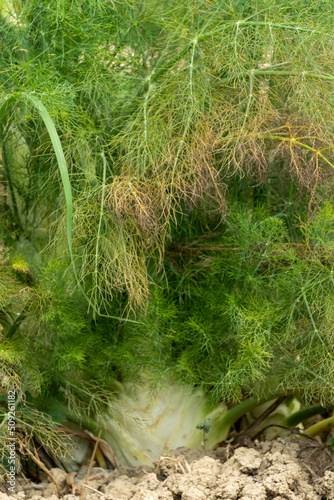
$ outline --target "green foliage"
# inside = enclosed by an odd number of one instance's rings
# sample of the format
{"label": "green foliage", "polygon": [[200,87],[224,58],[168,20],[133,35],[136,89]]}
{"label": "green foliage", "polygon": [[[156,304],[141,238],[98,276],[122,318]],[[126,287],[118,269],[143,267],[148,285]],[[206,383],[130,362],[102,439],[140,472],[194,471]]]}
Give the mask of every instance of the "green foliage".
{"label": "green foliage", "polygon": [[[48,260],[33,270],[28,268],[24,256],[7,258],[7,274],[11,273],[14,289],[7,288],[7,301],[2,308],[0,320],[1,334],[1,359],[0,382],[4,392],[13,386],[18,390],[23,389],[29,401],[44,411],[51,411],[53,399],[60,406],[66,403],[71,412],[81,415],[99,414],[107,406],[114,389],[114,380],[122,378],[124,360],[133,359],[136,351],[122,344],[122,330],[117,321],[108,319],[92,320],[92,314],[87,314],[87,303],[80,290],[75,291],[76,283],[68,263],[58,259]],[[7,285],[7,276],[4,272],[1,277]],[[29,274],[29,285],[24,281]]]}
{"label": "green foliage", "polygon": [[[172,223],[195,206],[201,209],[203,219],[225,214],[229,177],[250,175],[256,183],[277,175],[282,181],[291,180],[297,191],[308,191],[310,207],[319,201],[320,193],[329,188],[334,166],[331,118],[333,76],[331,2],[268,2],[264,0],[251,2],[149,1],[109,2],[72,0],[43,2],[31,0],[27,2],[16,2],[9,18],[4,9],[0,29],[3,49],[1,57],[2,102],[16,95],[27,96],[26,100],[6,114],[3,126],[8,178],[12,203],[10,212],[24,231],[30,231],[33,220],[36,245],[45,245],[36,236],[37,224],[41,233],[54,218],[53,211],[63,209],[55,160],[63,173],[67,171],[51,136],[47,136],[41,113],[36,113],[27,100],[43,103],[59,134],[72,184],[74,199],[74,257],[78,279],[93,309],[102,314],[119,291],[128,293],[130,308],[142,307],[148,299],[151,280],[147,269],[151,262],[160,269]],[[13,139],[22,134],[29,149],[28,162],[29,196],[25,195],[13,161]],[[68,219],[64,235],[71,243],[70,195],[67,182],[65,189]],[[24,209],[19,207],[23,197],[25,201]],[[30,214],[28,220],[23,221],[23,214]]]}
{"label": "green foliage", "polygon": [[37,407],[55,414],[56,401],[61,401],[61,413],[103,414],[116,380],[165,380],[166,375],[205,389],[215,399],[240,399],[251,393],[259,397],[273,388],[299,393],[311,400],[333,398],[333,200],[334,148],[332,118],[334,73],[333,6],[330,0],[208,2],[191,0],[141,1],[30,0],[25,2],[7,2],[11,11],[0,10],[1,219],[0,293],[1,379],[4,390],[15,383]]}
{"label": "green foliage", "polygon": [[138,362],[153,367],[160,373],[162,368],[182,380],[210,391],[216,400],[242,398],[245,393],[254,393],[261,397],[270,389],[278,387],[287,392],[294,392],[310,399],[330,400],[333,396],[332,364],[333,360],[333,308],[332,304],[333,282],[332,241],[323,239],[315,245],[315,236],[322,227],[330,227],[334,220],[333,209],[328,203],[313,219],[302,226],[304,237],[298,244],[291,241],[283,221],[260,210],[247,210],[236,205],[225,221],[223,234],[217,237],[212,245],[203,247],[203,241],[180,246],[179,251],[185,256],[192,252],[191,260],[180,258],[176,269],[178,287],[154,294],[142,327],[131,327],[131,334],[140,342],[137,331],[141,332],[143,356]]}

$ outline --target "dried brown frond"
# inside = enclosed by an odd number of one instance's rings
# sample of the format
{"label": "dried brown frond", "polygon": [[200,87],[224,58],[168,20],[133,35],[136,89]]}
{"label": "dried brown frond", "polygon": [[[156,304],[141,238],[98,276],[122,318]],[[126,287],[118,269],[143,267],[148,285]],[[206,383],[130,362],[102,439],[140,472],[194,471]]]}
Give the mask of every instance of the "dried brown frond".
{"label": "dried brown frond", "polygon": [[[173,184],[175,200],[179,204],[184,204],[188,210],[200,206],[205,207],[205,213],[219,213],[222,218],[226,210],[226,185],[222,178],[220,170],[221,168],[217,162],[215,156],[217,149],[217,135],[213,129],[207,126],[195,135],[185,146],[184,158],[180,163],[179,167],[173,179]],[[168,183],[168,178],[166,173]]]}
{"label": "dried brown frond", "polygon": [[111,184],[107,186],[106,205],[110,211],[114,213],[120,225],[130,222],[135,225],[142,236],[148,239],[148,246],[150,247],[161,239],[165,225],[163,219],[164,206],[167,201],[166,195],[154,182],[150,181],[142,182],[134,178],[129,178],[122,176],[118,176],[113,179]]}

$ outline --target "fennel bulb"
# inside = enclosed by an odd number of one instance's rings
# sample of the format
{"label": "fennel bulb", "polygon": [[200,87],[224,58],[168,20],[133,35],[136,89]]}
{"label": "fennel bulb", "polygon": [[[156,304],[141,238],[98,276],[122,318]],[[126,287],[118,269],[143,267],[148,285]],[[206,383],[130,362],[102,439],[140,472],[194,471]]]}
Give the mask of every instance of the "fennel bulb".
{"label": "fennel bulb", "polygon": [[[210,443],[218,442],[222,439],[220,431],[219,436],[215,436],[216,423],[227,413],[227,407],[221,403],[215,409],[209,399],[202,390],[194,389],[181,385],[166,382],[165,386],[152,392],[151,386],[147,385],[133,396],[128,385],[124,385],[116,403],[112,405],[113,415],[104,415],[98,419],[100,425],[104,427],[103,438],[108,442],[115,452],[120,464],[129,466],[146,465],[152,465],[152,462],[171,450],[182,446],[186,446],[193,449],[200,448],[203,440],[203,433],[195,427],[206,418],[211,418],[212,426],[208,434]],[[119,416],[115,420],[115,410]],[[229,425],[226,431],[226,437],[229,430]]]}

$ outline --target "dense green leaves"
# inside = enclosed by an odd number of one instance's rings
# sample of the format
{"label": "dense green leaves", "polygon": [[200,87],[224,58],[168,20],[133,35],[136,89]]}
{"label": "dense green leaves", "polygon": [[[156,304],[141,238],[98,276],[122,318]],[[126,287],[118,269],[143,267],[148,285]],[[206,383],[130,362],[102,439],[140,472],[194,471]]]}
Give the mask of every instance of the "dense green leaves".
{"label": "dense green leaves", "polygon": [[233,2],[175,1],[32,0],[24,2],[5,2],[11,11],[0,10],[1,188],[1,231],[0,322],[2,330],[1,372],[4,388],[9,380],[22,384],[31,400],[47,395],[64,400],[73,408],[101,410],[107,400],[96,390],[119,380],[163,379],[166,374],[204,388],[216,399],[241,399],[246,393],[260,394],[279,385],[285,392],[298,392],[311,399],[332,397],[333,379],[333,190],[334,158],[333,153],[334,15],[332,1],[243,1]]}
{"label": "dense green leaves", "polygon": [[[312,220],[302,227],[304,238],[297,243],[291,241],[282,219],[270,216],[262,210],[250,211],[236,206],[226,220],[224,234],[211,240],[211,246],[202,240],[179,247],[179,262],[174,264],[174,271],[178,273],[178,287],[165,292],[153,295],[149,311],[145,318],[145,326],[141,327],[143,351],[148,359],[155,360],[155,370],[161,373],[161,367],[178,378],[203,387],[217,399],[234,399],[250,392],[261,396],[269,389],[281,388],[287,392],[293,391],[308,398],[332,398],[333,335],[332,331],[333,313],[332,299],[333,289],[333,261],[331,240],[322,239],[315,243],[314,235],[319,229],[333,224],[333,208],[326,205]],[[145,365],[145,356],[138,362]],[[132,328],[131,335],[137,335]]]}
{"label": "dense green leaves", "polygon": [[[333,173],[331,124],[334,58],[332,52],[333,31],[331,2],[294,4],[279,2],[193,2],[89,1],[42,2],[35,1],[13,3],[11,18],[3,14],[0,31],[5,49],[1,55],[3,102],[12,94],[34,92],[53,120],[60,137],[77,202],[74,209],[75,236],[73,252],[79,280],[93,308],[101,312],[114,295],[113,290],[126,290],[132,308],[147,302],[150,283],[147,255],[160,267],[171,223],[195,206],[201,206],[203,217],[225,212],[228,179],[235,174],[252,175],[258,183],[273,175],[290,178],[299,190],[308,190],[311,205],[319,201],[320,190],[328,189]],[[15,217],[29,231],[34,214],[45,212],[38,226],[45,229],[55,208],[62,208],[55,168],[55,153],[38,115],[25,103],[12,112],[4,125],[5,143],[10,144],[20,133],[29,148],[29,174],[38,204],[32,194],[23,210],[30,214],[29,224],[23,222],[19,206]],[[19,205],[25,189],[12,166],[12,196],[17,195]],[[98,210],[103,197],[103,218],[91,218],[89,228],[79,222]],[[87,251],[82,239],[92,240],[110,241],[111,245],[95,244]],[[106,161],[106,180],[101,182],[103,175],[103,156]],[[13,155],[12,148],[7,148],[8,163]],[[48,172],[48,193],[40,191],[46,184]],[[54,207],[45,209],[52,197]],[[96,276],[101,284],[98,291],[96,285]]]}

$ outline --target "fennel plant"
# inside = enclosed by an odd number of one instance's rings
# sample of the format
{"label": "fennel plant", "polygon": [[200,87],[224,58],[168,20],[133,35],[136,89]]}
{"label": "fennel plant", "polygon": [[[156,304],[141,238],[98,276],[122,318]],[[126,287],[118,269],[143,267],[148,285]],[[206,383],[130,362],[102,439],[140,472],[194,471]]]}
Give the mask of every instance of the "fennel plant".
{"label": "fennel plant", "polygon": [[333,175],[334,171],[332,110],[334,74],[333,5],[329,0],[223,2],[114,0],[6,1],[0,3],[1,232],[0,269],[1,378],[4,391],[10,383],[23,388],[31,404],[60,422],[69,417],[91,419],[109,412],[113,393],[122,392],[115,381],[165,383],[168,377],[205,391],[215,404],[219,401],[239,401],[250,394],[260,400],[278,390],[311,401],[326,403],[333,400]]}

